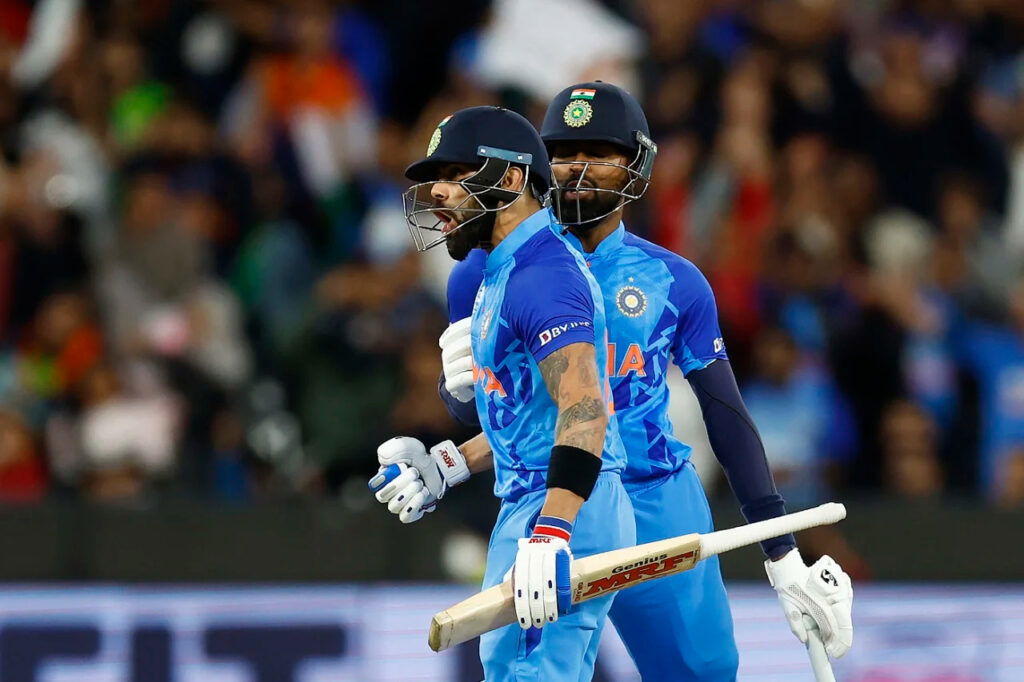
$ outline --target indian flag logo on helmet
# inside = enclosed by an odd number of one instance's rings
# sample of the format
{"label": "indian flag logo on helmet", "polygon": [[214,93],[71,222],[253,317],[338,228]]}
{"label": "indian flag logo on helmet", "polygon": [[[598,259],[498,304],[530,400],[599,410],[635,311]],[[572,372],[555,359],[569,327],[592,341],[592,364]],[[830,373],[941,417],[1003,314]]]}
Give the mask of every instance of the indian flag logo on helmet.
{"label": "indian flag logo on helmet", "polygon": [[563,119],[566,125],[574,128],[578,128],[587,124],[591,119],[593,115],[593,108],[589,101],[582,99],[577,100],[571,100],[563,112]]}
{"label": "indian flag logo on helmet", "polygon": [[426,156],[432,155],[440,143],[442,134],[442,129],[445,125],[453,116],[449,115],[442,120],[434,131],[427,146]]}
{"label": "indian flag logo on helmet", "polygon": [[572,91],[570,95],[570,99],[579,99],[592,100],[596,93],[596,89],[578,88]]}

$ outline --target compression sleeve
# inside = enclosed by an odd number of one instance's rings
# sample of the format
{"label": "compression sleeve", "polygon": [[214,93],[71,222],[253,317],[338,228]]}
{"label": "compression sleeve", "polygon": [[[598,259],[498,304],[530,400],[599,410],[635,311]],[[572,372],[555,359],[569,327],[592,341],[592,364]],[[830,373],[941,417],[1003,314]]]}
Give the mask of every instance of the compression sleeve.
{"label": "compression sleeve", "polygon": [[459,401],[448,392],[445,386],[445,378],[443,370],[439,376],[438,385],[438,392],[439,396],[444,403],[450,416],[462,425],[472,428],[480,428],[480,423],[475,400],[464,402]]}
{"label": "compression sleeve", "polygon": [[[716,360],[706,367],[691,372],[687,377],[701,406],[711,446],[725,472],[746,520],[752,522],[773,518],[786,513],[784,500],[776,489],[760,436],[743,402],[729,360]],[[772,559],[778,559],[797,545],[792,533],[760,543],[764,553]]]}

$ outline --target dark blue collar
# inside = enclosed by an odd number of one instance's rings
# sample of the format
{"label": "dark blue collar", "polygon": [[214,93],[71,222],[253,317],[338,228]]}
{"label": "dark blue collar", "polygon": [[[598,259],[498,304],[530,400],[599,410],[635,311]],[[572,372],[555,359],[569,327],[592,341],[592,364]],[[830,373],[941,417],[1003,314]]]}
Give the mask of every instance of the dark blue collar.
{"label": "dark blue collar", "polygon": [[542,208],[529,216],[520,223],[488,254],[485,265],[485,272],[493,272],[512,259],[517,251],[531,238],[544,229],[549,229],[552,222],[551,215],[547,208]]}

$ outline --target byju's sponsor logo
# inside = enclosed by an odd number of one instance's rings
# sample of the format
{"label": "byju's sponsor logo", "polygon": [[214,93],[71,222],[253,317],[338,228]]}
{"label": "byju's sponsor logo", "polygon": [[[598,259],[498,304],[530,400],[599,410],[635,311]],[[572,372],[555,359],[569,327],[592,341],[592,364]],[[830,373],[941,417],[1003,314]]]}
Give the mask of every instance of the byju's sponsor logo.
{"label": "byju's sponsor logo", "polygon": [[586,321],[576,321],[559,325],[543,331],[538,336],[542,346],[546,344],[570,330],[582,327],[590,327],[592,322]]}

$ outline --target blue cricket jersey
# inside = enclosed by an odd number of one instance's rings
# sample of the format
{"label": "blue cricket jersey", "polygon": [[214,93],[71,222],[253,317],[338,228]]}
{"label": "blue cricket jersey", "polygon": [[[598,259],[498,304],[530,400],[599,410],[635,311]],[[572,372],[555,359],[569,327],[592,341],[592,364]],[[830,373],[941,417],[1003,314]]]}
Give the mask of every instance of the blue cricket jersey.
{"label": "blue cricket jersey", "polygon": [[[687,259],[627,232],[622,224],[590,254],[582,254],[599,285],[607,322],[608,342],[606,371],[609,377],[618,429],[628,458],[622,481],[631,487],[678,470],[689,456],[690,447],[675,437],[667,413],[669,396],[665,375],[670,362],[675,362],[685,374],[704,368],[717,359],[727,359],[712,291],[704,275]],[[449,310],[452,322],[465,317],[469,308],[468,300],[478,288],[482,275],[484,252],[474,252],[453,270],[448,286]],[[575,236],[564,237],[579,253],[583,250]]]}
{"label": "blue cricket jersey", "polygon": [[[478,417],[492,449],[496,473],[495,495],[513,501],[525,493],[544,488],[558,411],[547,391],[538,365],[552,353],[568,345],[581,342],[595,345],[600,383],[607,387],[605,318],[600,290],[579,254],[559,233],[561,228],[552,226],[554,216],[543,208],[519,224],[483,261],[482,281],[473,306],[471,333],[476,379],[476,404]],[[610,417],[603,455],[602,471],[621,471],[626,458],[614,421]]]}
{"label": "blue cricket jersey", "polygon": [[671,360],[686,374],[706,367],[717,359],[727,359],[712,289],[705,277],[693,264],[681,256],[627,232],[621,222],[617,229],[601,242],[593,253],[583,254],[603,293],[609,334],[608,369],[620,433],[629,459],[622,479],[629,486],[670,473],[681,468],[692,448],[675,437],[667,412],[670,397],[665,377]]}

